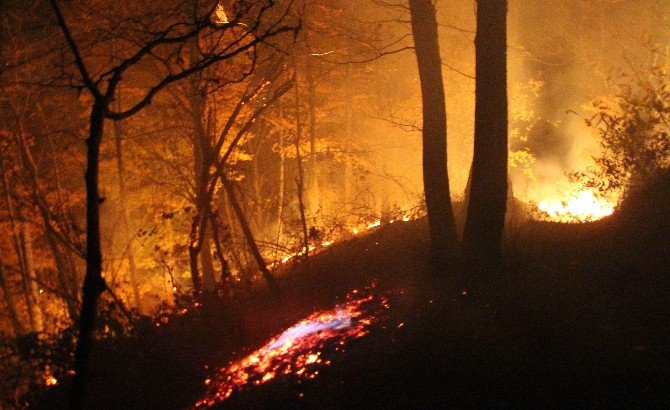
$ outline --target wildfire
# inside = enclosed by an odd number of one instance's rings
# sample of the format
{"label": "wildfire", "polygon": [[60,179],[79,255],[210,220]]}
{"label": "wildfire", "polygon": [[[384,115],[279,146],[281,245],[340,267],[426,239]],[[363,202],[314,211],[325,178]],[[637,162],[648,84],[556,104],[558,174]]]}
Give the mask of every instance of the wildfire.
{"label": "wildfire", "polygon": [[377,227],[381,226],[381,220],[375,220],[375,221],[369,224],[368,224],[367,228],[368,230]]}
{"label": "wildfire", "polygon": [[[288,254],[275,262],[268,264],[267,268],[272,270],[280,266],[285,265],[294,260],[305,255],[307,250],[303,247],[300,251]],[[355,236],[377,228],[383,225],[381,219],[377,219],[372,222],[365,224],[361,224],[352,228],[351,229],[351,233]],[[338,236],[322,241],[319,245],[321,246],[310,245],[309,250],[310,254],[317,254],[338,241],[342,239],[342,236]],[[392,219],[387,222],[392,225],[395,221],[409,222],[423,215],[421,214],[411,215],[405,214],[398,220]]]}
{"label": "wildfire", "polygon": [[548,220],[559,222],[574,223],[592,222],[614,214],[616,203],[607,199],[596,196],[592,189],[583,189],[569,194],[567,198],[563,199],[557,199],[545,200],[538,203],[538,208]]}
{"label": "wildfire", "polygon": [[347,340],[356,339],[367,335],[369,325],[377,319],[377,312],[389,305],[385,298],[372,296],[360,297],[359,292],[355,291],[347,296],[347,302],[328,311],[316,313],[302,320],[279,335],[273,338],[265,345],[242,359],[232,363],[220,370],[217,376],[204,382],[211,387],[205,398],[195,403],[195,408],[204,408],[211,407],[227,399],[235,392],[247,386],[257,386],[268,382],[280,375],[297,377],[303,379],[314,379],[318,374],[318,366],[330,365],[330,360],[324,359],[322,349],[328,344],[337,345],[336,350],[340,350]]}

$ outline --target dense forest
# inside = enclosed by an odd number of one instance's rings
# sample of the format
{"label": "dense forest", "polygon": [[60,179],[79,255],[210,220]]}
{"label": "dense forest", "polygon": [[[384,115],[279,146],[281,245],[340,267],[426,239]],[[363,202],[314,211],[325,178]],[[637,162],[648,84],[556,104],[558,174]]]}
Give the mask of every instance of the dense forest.
{"label": "dense forest", "polygon": [[567,406],[606,407],[666,407],[670,397],[670,4],[662,0],[469,0],[130,0],[3,0],[0,4],[0,298],[0,408],[454,407]]}

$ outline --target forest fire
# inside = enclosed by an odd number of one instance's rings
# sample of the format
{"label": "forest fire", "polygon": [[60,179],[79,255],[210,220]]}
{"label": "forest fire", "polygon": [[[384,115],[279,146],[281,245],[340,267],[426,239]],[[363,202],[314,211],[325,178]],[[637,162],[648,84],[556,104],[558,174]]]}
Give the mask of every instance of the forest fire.
{"label": "forest fire", "polygon": [[348,341],[366,336],[370,324],[379,319],[380,308],[388,308],[388,303],[385,298],[371,295],[363,296],[357,290],[347,295],[347,302],[327,311],[317,312],[295,324],[249,355],[221,369],[216,377],[204,382],[211,387],[205,398],[196,403],[195,408],[208,408],[227,399],[235,392],[249,386],[257,386],[268,382],[279,376],[291,376],[301,379],[313,379],[319,374],[318,367],[331,364],[330,360],[326,359],[322,351],[326,345],[335,345],[338,352]]}
{"label": "forest fire", "polygon": [[[267,268],[271,270],[287,264],[306,255],[306,248],[304,247],[298,252],[289,253],[275,262],[268,264]],[[310,245],[308,249],[310,255],[317,254],[336,243],[345,239],[346,235],[335,235],[317,245]],[[351,234],[357,236],[382,226],[382,222],[379,218],[372,222],[365,224],[360,224],[350,229]],[[397,221],[409,222],[421,216],[422,216],[421,212],[412,216],[405,214],[399,219],[390,219],[387,223],[392,224]]]}
{"label": "forest fire", "polygon": [[545,218],[555,222],[576,223],[592,222],[604,218],[613,214],[616,207],[616,203],[604,198],[598,197],[592,189],[585,189],[568,194],[568,198],[544,200],[538,203],[538,208],[543,214]]}
{"label": "forest fire", "polygon": [[[0,408],[189,408],[274,400],[283,392],[288,406],[333,402],[331,394],[364,407],[389,407],[394,394],[421,397],[433,392],[466,399],[477,394],[497,404],[484,389],[499,380],[483,365],[509,358],[514,368],[496,367],[506,374],[534,374],[536,357],[543,369],[570,369],[587,378],[586,365],[612,373],[658,363],[657,339],[670,297],[666,284],[670,251],[670,43],[670,1],[477,1],[379,0],[147,0],[131,2],[108,0],[0,1]],[[473,383],[442,375],[441,369],[466,370]],[[346,292],[371,281],[380,283],[375,291]],[[396,298],[391,289],[412,289],[411,298]],[[203,386],[203,363],[217,363]],[[576,312],[593,315],[586,320],[571,321]],[[437,302],[424,312],[423,297]],[[499,378],[523,384],[527,377]],[[568,357],[577,363],[550,362]],[[608,363],[583,363],[599,357]]]}

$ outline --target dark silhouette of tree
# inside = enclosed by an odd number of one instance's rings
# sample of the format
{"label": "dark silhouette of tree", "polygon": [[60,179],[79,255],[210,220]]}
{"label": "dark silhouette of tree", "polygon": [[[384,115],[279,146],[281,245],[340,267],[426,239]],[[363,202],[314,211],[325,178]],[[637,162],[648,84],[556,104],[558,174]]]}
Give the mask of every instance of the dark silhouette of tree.
{"label": "dark silhouette of tree", "polygon": [[501,258],[501,244],[505,221],[508,187],[507,169],[508,163],[508,121],[506,36],[507,0],[484,0],[477,2],[477,30],[475,42],[476,54],[476,93],[474,154],[471,175],[471,183],[464,237],[464,250],[467,260],[481,267],[483,262],[485,271],[498,266]]}
{"label": "dark silhouette of tree", "polygon": [[451,200],[447,166],[447,129],[446,106],[438,39],[438,27],[435,8],[431,0],[410,0],[409,4],[412,18],[412,28],[421,84],[423,108],[423,174],[425,195],[430,234],[430,253],[433,264],[439,268],[443,268],[457,256],[458,244]]}
{"label": "dark silhouette of tree", "polygon": [[[145,41],[126,57],[119,60],[111,67],[92,69],[73,34],[56,0],[49,0],[81,78],[82,88],[88,91],[92,97],[87,143],[86,194],[86,271],[82,292],[82,304],[79,322],[79,335],[75,356],[75,375],[73,379],[71,403],[72,408],[81,408],[88,377],[88,361],[92,349],[98,298],[107,288],[102,272],[102,257],[100,223],[100,205],[104,200],[99,193],[99,174],[100,152],[106,119],[121,120],[131,117],[149,105],[156,94],[169,85],[187,78],[216,64],[254,50],[256,46],[270,38],[285,32],[296,32],[298,25],[282,24],[288,15],[288,11],[276,11],[274,0],[256,4],[240,4],[234,16],[228,21],[218,22],[215,13],[218,2],[204,12],[195,12],[191,19],[174,23],[159,31],[148,30]],[[185,44],[194,39],[205,30],[221,31],[221,45],[203,52],[198,59],[185,65],[182,57],[138,99],[116,112],[112,106],[123,78],[131,69],[147,60],[155,59],[166,48],[174,48],[168,54],[168,59],[178,57]],[[243,22],[243,31],[231,30]],[[273,17],[266,16],[274,11]]]}

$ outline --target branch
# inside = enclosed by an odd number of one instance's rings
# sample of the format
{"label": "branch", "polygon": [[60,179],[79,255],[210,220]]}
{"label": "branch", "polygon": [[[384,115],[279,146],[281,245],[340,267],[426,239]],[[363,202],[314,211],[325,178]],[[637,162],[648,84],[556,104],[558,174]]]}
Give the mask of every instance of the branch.
{"label": "branch", "polygon": [[473,75],[468,74],[453,66],[448,64],[443,61],[441,65],[453,71],[462,76],[472,80],[475,80],[475,76]]}
{"label": "branch", "polygon": [[125,111],[119,112],[108,112],[107,117],[114,120],[118,120],[127,118],[133,115],[151,103],[154,96],[165,87],[173,83],[183,79],[194,73],[201,71],[217,63],[234,57],[257,45],[267,38],[286,32],[294,31],[298,28],[291,26],[283,26],[273,31],[267,32],[261,37],[258,37],[245,45],[241,46],[230,52],[212,57],[201,61],[191,67],[176,74],[170,74],[149,90],[142,100],[132,107]]}
{"label": "branch", "polygon": [[57,0],[50,0],[50,3],[57,18],[59,25],[70,48],[75,58],[76,64],[79,70],[86,88],[93,94],[94,98],[98,99],[102,98],[102,96],[91,78],[85,65],[76,43],[72,35],[61,11],[57,3]]}
{"label": "branch", "polygon": [[214,177],[209,186],[208,193],[210,197],[212,196],[219,176],[223,176],[223,169],[228,159],[241,139],[249,130],[256,120],[268,107],[271,104],[280,98],[291,89],[294,81],[295,80],[291,79],[278,88],[269,100],[255,111],[250,118],[238,132],[235,137],[231,142],[227,150],[220,160],[217,161]]}
{"label": "branch", "polygon": [[323,61],[334,64],[363,64],[375,61],[384,57],[391,55],[398,54],[410,50],[414,50],[414,46],[406,46],[398,49],[387,51],[380,51],[375,55],[371,57],[359,60],[340,61],[336,61],[324,59]]}

